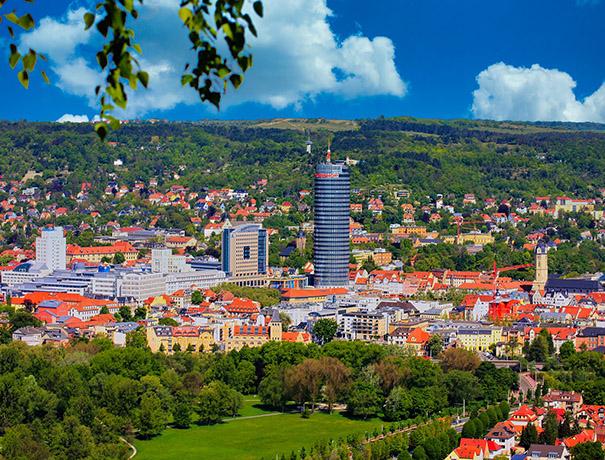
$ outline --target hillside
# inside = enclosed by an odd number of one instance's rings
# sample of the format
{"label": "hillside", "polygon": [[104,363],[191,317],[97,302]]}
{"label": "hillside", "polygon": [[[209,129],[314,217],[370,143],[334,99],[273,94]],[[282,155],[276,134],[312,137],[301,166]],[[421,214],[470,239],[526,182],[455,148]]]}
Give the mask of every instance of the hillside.
{"label": "hillside", "polygon": [[[113,173],[126,184],[158,176],[160,184],[185,183],[191,187],[247,187],[260,178],[269,178],[268,195],[287,196],[312,185],[310,168],[318,161],[330,139],[334,157],[361,160],[353,170],[354,187],[379,188],[386,186],[411,189],[416,196],[439,193],[475,193],[479,197],[533,196],[547,194],[594,195],[597,189],[605,186],[605,133],[602,125],[582,124],[575,129],[573,124],[536,124],[459,120],[421,120],[409,118],[395,118],[354,121],[319,120],[207,121],[195,123],[129,123],[113,134],[109,144],[103,144],[96,139],[90,125],[77,125],[42,123],[0,123],[0,172],[5,179],[21,179],[28,173],[43,173],[29,181],[34,184],[53,180],[71,192],[76,192],[83,181],[93,181],[93,186],[104,187]],[[310,130],[315,147],[312,156],[305,154],[306,130]],[[113,161],[120,158],[125,166],[115,168]]]}

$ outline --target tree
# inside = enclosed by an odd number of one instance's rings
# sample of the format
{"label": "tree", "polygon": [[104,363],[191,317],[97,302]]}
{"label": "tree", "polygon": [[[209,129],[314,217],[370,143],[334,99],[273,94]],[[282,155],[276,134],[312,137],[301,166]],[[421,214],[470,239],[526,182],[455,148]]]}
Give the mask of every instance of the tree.
{"label": "tree", "polygon": [[159,319],[158,323],[159,325],[170,326],[175,327],[179,325],[179,324],[175,319],[168,317],[163,318]]}
{"label": "tree", "polygon": [[409,418],[412,412],[413,405],[414,403],[409,391],[402,387],[395,387],[391,392],[384,405],[384,413],[386,418],[393,421],[402,420]]}
{"label": "tree", "polygon": [[440,357],[442,366],[446,372],[447,371],[454,369],[465,371],[473,371],[477,369],[481,363],[478,355],[474,352],[460,348],[449,348],[442,353]]}
{"label": "tree", "polygon": [[461,434],[463,438],[475,438],[481,435],[481,433],[477,433],[475,421],[475,419],[470,419],[465,423],[464,423]]}
{"label": "tree", "polygon": [[8,460],[19,460],[23,459],[34,460],[47,460],[50,456],[49,449],[39,440],[28,426],[20,424],[7,429],[1,441],[2,451],[2,456]]}
{"label": "tree", "polygon": [[[192,0],[183,0],[178,15],[184,26],[197,62],[187,65],[180,81],[183,86],[188,86],[195,90],[202,101],[208,101],[218,108],[223,94],[229,84],[237,89],[243,81],[243,75],[252,64],[252,58],[246,45],[247,33],[257,36],[251,16],[245,11],[250,2],[236,1],[215,2]],[[102,73],[106,75],[104,84],[96,86],[95,93],[101,105],[100,116],[101,121],[95,125],[95,130],[102,140],[110,130],[119,127],[119,121],[111,114],[115,107],[126,109],[128,99],[125,84],[136,91],[139,83],[146,88],[149,82],[149,74],[141,68],[136,56],[143,52],[140,45],[134,41],[134,32],[132,24],[139,16],[133,1],[113,0],[104,0],[96,4],[95,12],[85,12],[82,27],[88,29],[94,26],[102,38],[101,48],[96,54],[98,64]],[[22,56],[14,43],[9,42],[11,69],[21,63],[18,79],[25,88],[29,87],[30,75],[34,70],[39,57],[47,59],[32,49]],[[18,15],[13,12],[5,16],[12,26],[9,30],[10,36],[14,36],[13,26],[29,31],[36,24],[30,13]],[[257,16],[262,17],[263,11],[262,3],[257,0],[251,4]],[[41,74],[45,82],[50,81],[43,70]],[[139,4],[143,5],[143,0],[139,0]]]}
{"label": "tree", "polygon": [[556,414],[550,410],[546,416],[542,424],[543,431],[540,435],[539,439],[542,444],[554,445],[558,437],[559,429],[559,425]]}
{"label": "tree", "polygon": [[435,357],[440,354],[443,348],[443,340],[440,334],[432,334],[430,338],[427,346],[430,356]]}
{"label": "tree", "polygon": [[121,320],[127,322],[132,320],[132,314],[130,308],[126,306],[121,306],[119,309],[119,314],[121,318]]}
{"label": "tree", "polygon": [[159,434],[163,431],[166,426],[167,415],[165,411],[162,407],[162,402],[158,396],[150,391],[148,391],[141,396],[141,401],[139,417],[139,436],[143,438],[150,438]]}
{"label": "tree", "polygon": [[134,348],[148,349],[146,332],[144,328],[137,328],[136,330],[129,332],[126,336],[126,346]]}
{"label": "tree", "polygon": [[364,261],[361,268],[369,273],[377,269],[378,269],[378,267],[375,262],[373,258],[370,257]]}
{"label": "tree", "polygon": [[173,417],[174,425],[178,428],[189,428],[191,421],[192,410],[191,406],[192,402],[191,401],[184,392],[178,392],[175,398],[175,402],[173,412]]}
{"label": "tree", "polygon": [[42,323],[31,313],[25,310],[18,310],[13,313],[9,315],[9,321],[11,325],[11,333],[23,327],[32,326],[36,327],[41,326]]}
{"label": "tree", "polygon": [[583,443],[580,443],[571,448],[571,460],[601,460],[605,459],[605,455],[602,444],[599,442],[587,442]]}
{"label": "tree", "polygon": [[195,408],[198,415],[198,422],[201,424],[212,424],[220,422],[223,417],[231,417],[236,416],[242,405],[242,398],[240,394],[222,382],[214,381],[206,386],[199,392],[196,403]]}
{"label": "tree", "polygon": [[110,313],[108,308],[105,304],[100,310],[100,314],[108,314]]}
{"label": "tree", "polygon": [[380,411],[383,401],[380,389],[375,383],[365,380],[358,380],[351,387],[347,400],[347,409],[350,414],[357,417],[362,417],[365,419],[374,416]]}
{"label": "tree", "polygon": [[423,446],[419,446],[414,449],[413,454],[412,456],[413,460],[429,460],[429,458]]}
{"label": "tree", "polygon": [[559,355],[562,361],[566,361],[576,353],[574,343],[571,341],[565,341],[561,346],[559,350]]}
{"label": "tree", "polygon": [[195,305],[198,305],[202,303],[203,301],[203,296],[201,292],[202,291],[196,290],[192,292],[191,297],[191,303]]}
{"label": "tree", "polygon": [[391,356],[388,356],[372,366],[372,371],[378,378],[379,382],[384,394],[387,395],[397,386],[401,385],[406,379],[406,375],[409,371],[405,365],[402,359]]}
{"label": "tree", "polygon": [[322,369],[323,391],[323,398],[328,405],[328,409],[331,414],[333,405],[337,401],[349,384],[351,373],[350,369],[343,364],[340,360],[330,357],[322,357],[320,360],[320,365]]}
{"label": "tree", "polygon": [[120,265],[124,263],[126,259],[125,258],[124,254],[120,252],[116,252],[113,259],[113,264],[118,265]]}
{"label": "tree", "polygon": [[451,370],[444,375],[444,382],[448,395],[448,399],[451,405],[457,405],[462,404],[463,400],[469,402],[476,399],[478,392],[479,382],[477,378],[470,372],[458,370]]}
{"label": "tree", "polygon": [[520,438],[519,445],[527,450],[532,444],[538,443],[538,435],[536,427],[530,422],[522,431]]}
{"label": "tree", "polygon": [[269,406],[283,411],[289,398],[285,377],[285,370],[283,367],[275,365],[270,365],[267,369],[264,377],[259,384],[258,393],[262,403]]}
{"label": "tree", "polygon": [[338,326],[335,320],[330,319],[326,318],[322,318],[315,322],[313,326],[313,334],[318,342],[321,344],[324,344],[329,342],[333,339],[336,334]]}
{"label": "tree", "polygon": [[287,370],[286,375],[286,383],[289,393],[298,404],[302,407],[305,402],[310,402],[312,406],[311,411],[314,412],[315,405],[319,398],[323,382],[322,383],[323,371],[322,366],[319,360],[315,359],[306,359],[302,363]]}

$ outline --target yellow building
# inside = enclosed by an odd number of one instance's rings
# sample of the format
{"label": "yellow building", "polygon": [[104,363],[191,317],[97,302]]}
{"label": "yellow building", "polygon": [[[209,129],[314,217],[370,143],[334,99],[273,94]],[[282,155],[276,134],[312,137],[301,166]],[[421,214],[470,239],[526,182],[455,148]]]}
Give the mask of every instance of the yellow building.
{"label": "yellow building", "polygon": [[487,233],[465,233],[457,236],[453,235],[443,236],[443,242],[445,243],[452,244],[456,243],[461,245],[469,243],[477,245],[484,245],[494,243],[495,239],[491,234]]}
{"label": "yellow building", "polygon": [[423,226],[410,226],[403,226],[392,229],[392,234],[398,236],[405,236],[410,235],[417,236],[422,238],[427,235],[427,228]]}
{"label": "yellow building", "polygon": [[162,351],[168,353],[173,353],[175,350],[175,346],[182,351],[208,352],[212,350],[215,342],[212,330],[197,326],[155,326],[147,328],[147,343],[152,352]]}
{"label": "yellow building", "polygon": [[113,260],[113,259],[117,253],[121,253],[124,257],[125,261],[132,261],[138,259],[138,250],[131,245],[130,243],[122,241],[118,241],[112,245],[84,247],[71,244],[67,245],[66,258],[68,264],[75,260],[81,260],[93,263],[101,263],[105,259]]}
{"label": "yellow building", "polygon": [[482,328],[480,329],[458,329],[456,336],[458,341],[462,347],[468,350],[477,352],[484,351],[489,351],[491,345],[495,345],[501,341],[502,337],[502,328]]}
{"label": "yellow building", "polygon": [[267,325],[242,325],[226,324],[222,330],[222,342],[224,346],[224,351],[227,352],[234,350],[240,350],[244,347],[252,348],[261,346],[271,341],[282,341],[282,324],[277,310],[274,310],[274,313]]}
{"label": "yellow building", "polygon": [[373,252],[372,256],[374,263],[378,266],[384,266],[390,264],[392,260],[392,253],[383,249],[378,249]]}

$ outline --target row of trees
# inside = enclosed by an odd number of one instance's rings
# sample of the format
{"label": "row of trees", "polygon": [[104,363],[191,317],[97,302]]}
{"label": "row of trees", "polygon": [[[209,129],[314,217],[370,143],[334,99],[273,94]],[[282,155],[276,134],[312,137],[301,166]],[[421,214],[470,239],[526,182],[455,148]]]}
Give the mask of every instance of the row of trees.
{"label": "row of trees", "polygon": [[399,351],[379,357],[368,363],[352,363],[350,356],[342,352],[344,342],[330,342],[322,350],[338,349],[340,353],[331,353],[332,356],[311,357],[295,365],[271,365],[267,367],[258,387],[258,391],[263,403],[281,411],[292,399],[301,408],[309,406],[311,413],[316,409],[318,403],[323,403],[330,412],[336,402],[345,405],[352,416],[366,418],[381,415],[388,420],[394,421],[435,415],[450,407],[460,407],[464,400],[470,405],[479,400],[495,402],[507,399],[509,390],[517,386],[517,375],[509,369],[497,369],[493,364],[480,362],[474,354],[464,350],[449,350],[443,354],[441,365]]}
{"label": "row of trees", "polygon": [[283,454],[279,459],[284,460],[322,460],[326,459],[379,460],[390,460],[394,458],[402,460],[443,460],[459,443],[459,434],[451,428],[449,419],[442,419],[424,423],[418,421],[402,424],[393,424],[383,427],[382,431],[377,431],[358,436],[352,435],[344,439],[330,440],[317,443],[307,451],[304,447],[297,451],[292,451],[289,455]]}

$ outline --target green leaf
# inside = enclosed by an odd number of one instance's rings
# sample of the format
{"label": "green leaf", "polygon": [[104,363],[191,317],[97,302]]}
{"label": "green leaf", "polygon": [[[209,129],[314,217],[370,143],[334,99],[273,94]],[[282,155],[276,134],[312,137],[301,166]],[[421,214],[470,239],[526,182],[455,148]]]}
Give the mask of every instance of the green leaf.
{"label": "green leaf", "polygon": [[99,51],[96,56],[99,66],[104,70],[107,65],[107,56],[103,51]]}
{"label": "green leaf", "polygon": [[16,45],[12,44],[10,44],[10,51],[9,64],[12,69],[14,69],[21,57],[21,56],[17,49]]}
{"label": "green leaf", "polygon": [[233,86],[233,87],[237,89],[241,84],[243,80],[241,75],[237,74],[234,74],[229,77],[229,79],[230,81]]}
{"label": "green leaf", "polygon": [[207,100],[218,108],[219,108],[221,96],[222,95],[218,92],[211,92],[213,91],[206,93],[206,98]]}
{"label": "green leaf", "polygon": [[84,14],[85,30],[88,30],[93,25],[95,20],[95,15],[92,13],[88,12]]}
{"label": "green leaf", "polygon": [[18,72],[18,78],[20,82],[24,88],[28,89],[29,85],[29,75],[27,71],[25,70],[21,70],[23,71]]}
{"label": "green leaf", "polygon": [[27,13],[19,18],[17,22],[18,25],[25,30],[29,30],[34,27],[35,23],[35,22],[31,14]]}
{"label": "green leaf", "polygon": [[149,77],[148,73],[144,71],[140,71],[137,73],[137,77],[143,86],[146,88],[148,87]]}
{"label": "green leaf", "polygon": [[193,13],[190,9],[186,7],[181,7],[178,14],[182,22],[185,24],[193,17]]}
{"label": "green leaf", "polygon": [[138,54],[142,54],[142,49],[140,45],[141,44],[136,43],[132,45],[134,49]]}
{"label": "green leaf", "polygon": [[258,0],[253,3],[253,8],[255,12],[259,17],[263,17],[263,5],[261,1]]}
{"label": "green leaf", "polygon": [[41,71],[41,73],[42,77],[46,84],[50,84],[50,81],[45,71]]}
{"label": "green leaf", "polygon": [[36,64],[37,58],[36,52],[30,49],[28,53],[24,56],[22,60],[23,66],[26,71],[33,71],[34,69]]}
{"label": "green leaf", "polygon": [[14,30],[11,26],[7,26],[8,31],[11,38],[14,38]]}
{"label": "green leaf", "polygon": [[94,125],[96,126],[94,127],[95,131],[101,140],[103,140],[107,137],[108,129],[107,124],[103,122],[100,122]]}
{"label": "green leaf", "polygon": [[182,86],[190,85],[194,78],[193,75],[189,74],[186,74],[181,77],[181,82]]}

